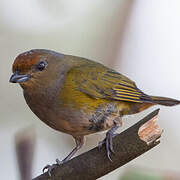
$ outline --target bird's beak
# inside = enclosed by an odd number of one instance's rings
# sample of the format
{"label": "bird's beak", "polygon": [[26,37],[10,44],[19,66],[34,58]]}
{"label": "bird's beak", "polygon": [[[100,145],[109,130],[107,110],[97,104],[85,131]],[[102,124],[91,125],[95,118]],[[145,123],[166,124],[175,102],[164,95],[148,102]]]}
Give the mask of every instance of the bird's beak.
{"label": "bird's beak", "polygon": [[11,77],[9,81],[9,82],[14,83],[18,83],[25,82],[29,80],[31,76],[29,75],[24,75],[18,74],[17,70]]}

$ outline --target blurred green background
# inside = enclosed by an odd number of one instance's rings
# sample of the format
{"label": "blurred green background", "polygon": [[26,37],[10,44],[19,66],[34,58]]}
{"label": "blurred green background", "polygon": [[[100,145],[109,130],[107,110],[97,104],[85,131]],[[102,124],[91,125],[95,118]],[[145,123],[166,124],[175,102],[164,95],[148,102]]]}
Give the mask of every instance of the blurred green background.
{"label": "blurred green background", "polygon": [[[55,0],[51,1],[47,0],[0,0],[0,47],[1,56],[0,77],[1,86],[0,91],[0,113],[1,117],[0,124],[0,136],[1,146],[0,150],[1,168],[1,179],[10,180],[19,180],[19,173],[17,169],[14,139],[15,133],[26,127],[33,125],[37,133],[37,142],[33,167],[33,176],[39,175],[43,167],[48,163],[53,164],[56,158],[61,159],[67,155],[74,145],[73,139],[68,135],[54,131],[43,123],[30,111],[25,102],[22,93],[22,89],[15,84],[8,83],[11,72],[11,67],[15,58],[19,53],[36,48],[42,48],[51,49],[63,53],[89,58],[103,63],[123,73],[135,81],[140,89],[149,94],[173,97],[180,99],[180,73],[179,69],[180,65],[180,55],[179,51],[180,43],[180,23],[179,19],[180,15],[180,1],[176,0],[172,1],[166,0],[151,0],[147,1],[139,0],[117,0],[111,1],[99,0],[95,1],[89,0]],[[159,123],[164,130],[160,145],[149,152],[139,157],[135,160],[105,176],[99,179],[105,180],[110,178],[115,180],[120,178],[126,168],[132,165],[164,172],[165,171],[180,172],[179,162],[180,158],[179,154],[180,150],[180,122],[179,118],[180,113],[179,106],[171,108],[162,107],[160,112]],[[87,137],[86,144],[79,153],[84,152],[97,145],[98,141],[102,140],[103,136],[96,134]],[[124,118],[124,126],[120,131],[131,125],[151,110],[139,114],[134,116]]]}

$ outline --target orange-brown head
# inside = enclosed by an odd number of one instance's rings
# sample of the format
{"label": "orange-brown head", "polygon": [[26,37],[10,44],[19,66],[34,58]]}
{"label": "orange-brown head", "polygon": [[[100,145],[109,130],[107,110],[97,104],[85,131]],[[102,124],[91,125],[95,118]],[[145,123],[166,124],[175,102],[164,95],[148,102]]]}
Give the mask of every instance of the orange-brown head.
{"label": "orange-brown head", "polygon": [[[51,76],[51,79],[55,78],[55,76],[57,73],[56,67],[60,66],[59,65],[59,61],[60,63],[62,58],[63,60],[64,55],[57,53],[53,51],[41,49],[35,49],[23,53],[17,56],[13,64],[12,70],[13,74],[10,79],[10,82],[15,83],[20,83],[22,87],[31,86],[39,82],[46,81],[48,78],[48,76]],[[53,74],[54,71],[54,76]]]}

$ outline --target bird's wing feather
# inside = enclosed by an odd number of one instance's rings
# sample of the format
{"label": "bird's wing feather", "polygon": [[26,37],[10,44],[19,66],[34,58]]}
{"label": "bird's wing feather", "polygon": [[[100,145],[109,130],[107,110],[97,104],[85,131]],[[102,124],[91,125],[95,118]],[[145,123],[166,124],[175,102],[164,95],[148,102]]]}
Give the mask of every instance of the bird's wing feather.
{"label": "bird's wing feather", "polygon": [[69,73],[73,73],[72,77],[74,77],[74,82],[76,82],[77,89],[86,94],[87,94],[93,98],[97,98],[95,99],[102,98],[116,100],[128,101],[133,102],[144,102],[143,97],[149,97],[140,90],[137,87],[134,82],[125,76],[119,73],[100,64],[91,63],[85,65],[72,68]]}

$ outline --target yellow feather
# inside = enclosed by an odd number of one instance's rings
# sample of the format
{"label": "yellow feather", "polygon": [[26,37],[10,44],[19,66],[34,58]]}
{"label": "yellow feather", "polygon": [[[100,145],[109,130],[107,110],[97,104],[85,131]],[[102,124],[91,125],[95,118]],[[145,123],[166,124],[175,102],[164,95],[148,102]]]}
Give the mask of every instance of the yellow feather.
{"label": "yellow feather", "polygon": [[131,96],[127,96],[123,94],[123,95],[118,94],[115,96],[119,97],[126,98],[139,99],[139,95],[138,97]]}
{"label": "yellow feather", "polygon": [[122,93],[120,92],[126,93],[124,92],[129,93],[133,95],[138,94],[136,95],[141,95],[142,93],[135,91],[137,92],[132,91],[134,92],[128,90],[116,88],[112,88],[116,91],[118,92],[116,93]]}

